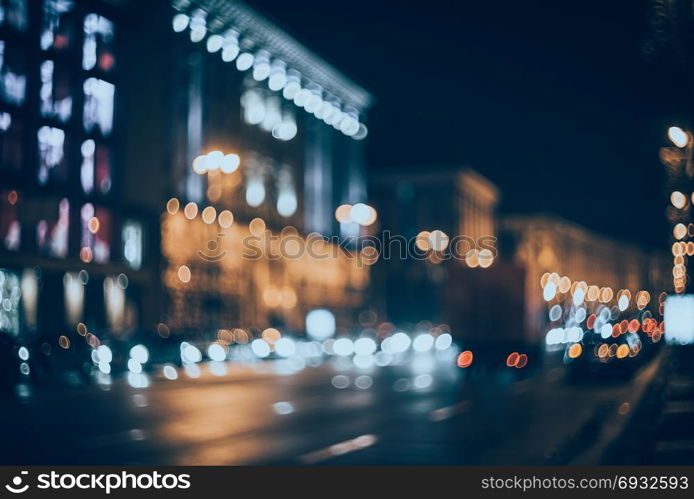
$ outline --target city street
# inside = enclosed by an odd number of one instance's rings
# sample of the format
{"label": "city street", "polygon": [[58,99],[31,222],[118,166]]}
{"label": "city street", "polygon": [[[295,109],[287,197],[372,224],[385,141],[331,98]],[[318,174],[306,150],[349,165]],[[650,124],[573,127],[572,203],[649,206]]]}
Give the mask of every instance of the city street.
{"label": "city street", "polygon": [[457,369],[454,362],[429,353],[417,354],[404,365],[358,369],[338,359],[291,374],[277,374],[278,360],[253,367],[229,367],[227,375],[214,377],[203,364],[199,379],[189,379],[182,373],[177,380],[152,379],[149,388],[133,388],[122,378],[115,378],[110,385],[40,387],[23,394],[24,398],[3,404],[0,421],[8,430],[1,435],[2,462],[20,464],[260,464],[569,464],[581,458],[598,462],[604,438],[614,438],[656,370],[658,358],[645,367],[630,382],[574,385],[564,382],[564,367],[558,364],[536,372],[508,369],[495,372]]}
{"label": "city street", "polygon": [[[15,494],[34,488],[97,490],[99,479],[66,468],[99,465],[144,470],[135,483],[122,473],[117,489],[179,489],[203,497],[212,480],[187,481],[183,473],[158,482],[154,467],[216,467],[224,484],[233,481],[224,466],[320,467],[327,474],[344,465],[507,467],[547,468],[545,472],[603,466],[606,475],[618,467],[694,465],[694,105],[694,0],[591,2],[454,2],[271,0],[0,0],[0,486]],[[685,489],[694,477],[643,473],[629,470],[565,487],[588,490]],[[460,484],[455,468],[456,490],[518,488],[515,476]],[[62,466],[61,483],[46,485],[30,467]],[[560,490],[563,485],[534,482],[530,488]]]}

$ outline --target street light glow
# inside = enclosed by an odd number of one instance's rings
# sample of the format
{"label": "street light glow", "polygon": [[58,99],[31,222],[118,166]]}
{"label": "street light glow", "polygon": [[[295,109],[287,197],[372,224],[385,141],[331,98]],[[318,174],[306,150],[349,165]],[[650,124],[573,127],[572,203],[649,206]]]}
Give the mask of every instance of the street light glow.
{"label": "street light glow", "polygon": [[332,337],[335,333],[336,323],[333,313],[325,309],[317,309],[310,311],[305,318],[307,335],[312,338],[318,340],[323,340]]}
{"label": "street light glow", "polygon": [[689,139],[688,135],[681,127],[673,126],[668,129],[668,138],[678,147],[683,148],[688,145]]}
{"label": "street light glow", "polygon": [[675,208],[679,209],[683,209],[685,206],[687,201],[687,197],[683,193],[679,191],[673,191],[670,198],[672,204]]}

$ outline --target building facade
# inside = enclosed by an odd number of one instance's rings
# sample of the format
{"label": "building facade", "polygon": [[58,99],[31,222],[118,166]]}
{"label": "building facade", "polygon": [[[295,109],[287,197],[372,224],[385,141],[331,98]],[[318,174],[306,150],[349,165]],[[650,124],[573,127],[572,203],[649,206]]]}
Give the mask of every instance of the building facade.
{"label": "building facade", "polygon": [[567,278],[569,283],[582,282],[599,290],[605,289],[610,298],[600,302],[616,306],[619,291],[628,290],[633,299],[629,300],[631,308],[636,306],[636,296],[639,291],[646,291],[650,297],[646,304],[658,310],[657,298],[660,293],[671,288],[671,268],[666,255],[646,251],[634,245],[596,234],[581,226],[551,215],[508,215],[500,219],[501,250],[507,259],[524,270],[521,286],[524,299],[524,316],[521,322],[530,342],[541,343],[549,325],[547,297],[543,296],[542,277],[551,274]]}
{"label": "building facade", "polygon": [[11,335],[59,333],[62,328],[86,321],[92,330],[121,333],[137,326],[141,319],[141,295],[155,276],[145,265],[147,216],[135,206],[123,201],[129,197],[123,180],[126,170],[122,146],[125,140],[120,103],[120,85],[127,66],[122,58],[122,25],[126,16],[120,7],[112,2],[59,0],[17,0],[0,2],[0,186],[0,258],[3,310],[0,316],[0,330]]}
{"label": "building facade", "polygon": [[307,310],[327,307],[345,324],[362,303],[362,292],[369,280],[368,271],[325,238],[341,232],[333,213],[338,205],[366,201],[363,150],[370,95],[245,4],[232,0],[169,1],[89,0],[3,0],[0,4],[0,299],[0,330],[13,336],[57,334],[66,329],[106,334],[125,335],[140,330],[187,334],[211,334],[225,327],[263,328],[277,325],[301,331]]}
{"label": "building facade", "polygon": [[198,1],[174,1],[170,19],[170,44],[174,58],[172,62],[172,140],[168,204],[161,221],[162,273],[166,294],[164,321],[171,330],[203,335],[220,328],[279,328],[302,333],[307,312],[323,307],[335,314],[339,326],[347,327],[359,310],[369,271],[327,238],[341,235],[341,227],[334,216],[336,206],[366,202],[363,148],[366,135],[365,114],[372,100],[369,94],[258,13],[237,1],[202,0]]}
{"label": "building facade", "polygon": [[[379,202],[379,229],[391,232],[383,241],[403,236],[410,248],[406,256],[392,250],[386,258],[382,249],[379,261],[373,268],[374,294],[380,301],[379,311],[383,318],[399,325],[426,320],[448,324],[453,335],[470,348],[492,352],[499,348],[541,347],[552,323],[547,310],[577,287],[585,288],[585,302],[594,308],[600,304],[620,309],[621,314],[637,317],[646,309],[658,316],[658,295],[668,288],[671,272],[666,256],[648,252],[634,245],[595,234],[583,227],[551,215],[497,215],[496,208],[501,195],[493,184],[473,170],[440,168],[429,171],[388,173],[371,181],[371,193]],[[548,300],[542,287],[550,277],[561,283],[560,290]],[[620,292],[631,298],[619,305]]]}
{"label": "building facade", "polygon": [[436,169],[404,171],[375,175],[370,182],[370,193],[378,202],[379,223],[383,246],[378,264],[373,267],[374,281],[374,294],[380,302],[378,307],[385,319],[397,323],[409,322],[414,323],[424,320],[441,322],[447,319],[445,294],[451,279],[451,270],[463,267],[486,270],[493,264],[496,253],[496,208],[499,198],[498,190],[492,183],[471,168],[441,167]]}

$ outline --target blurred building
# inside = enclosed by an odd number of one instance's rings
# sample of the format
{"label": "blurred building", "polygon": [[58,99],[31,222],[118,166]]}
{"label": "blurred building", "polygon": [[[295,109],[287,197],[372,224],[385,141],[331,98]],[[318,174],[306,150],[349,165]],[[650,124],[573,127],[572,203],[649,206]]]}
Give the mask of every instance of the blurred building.
{"label": "blurred building", "polygon": [[[636,292],[646,290],[655,304],[658,293],[668,289],[671,273],[667,255],[649,252],[629,243],[593,233],[584,227],[552,215],[541,214],[537,215],[507,215],[500,219],[500,250],[503,257],[517,267],[523,269],[522,280],[516,287],[524,297],[524,317],[517,317],[517,324],[526,332],[528,342],[539,343],[543,340],[548,325],[547,302],[543,296],[541,281],[544,275],[554,273],[561,277],[567,276],[569,284],[582,281],[597,291],[608,290],[601,295],[609,294],[610,300],[600,300],[606,303],[616,302],[618,291],[628,289],[634,298],[630,303],[635,303]],[[586,293],[586,301],[595,301],[598,297],[591,299],[590,293]]]}
{"label": "blurred building", "polygon": [[[605,303],[615,307],[620,290],[629,290],[633,297],[624,313],[636,306],[636,296],[639,291],[648,291],[638,296],[650,296],[657,312],[657,294],[666,289],[671,272],[666,256],[649,252],[629,243],[598,235],[578,225],[551,215],[496,215],[496,208],[500,195],[496,186],[471,169],[432,168],[417,172],[400,171],[373,177],[370,194],[378,200],[379,227],[384,236],[379,262],[373,269],[373,293],[383,319],[402,325],[426,320],[450,325],[453,335],[470,347],[493,350],[500,345],[507,349],[541,345],[550,322],[541,280],[551,274],[568,286],[563,295],[579,284],[593,289],[585,301],[594,300],[593,291],[607,290],[600,296],[611,295]],[[406,241],[408,253],[399,253],[398,237]]]}
{"label": "blurred building", "polygon": [[370,182],[370,195],[378,201],[379,227],[383,234],[379,263],[373,268],[374,286],[373,292],[381,313],[387,320],[399,323],[426,320],[442,322],[449,315],[446,310],[446,290],[450,283],[452,270],[461,267],[487,268],[494,262],[496,241],[496,208],[499,198],[498,190],[491,182],[472,169],[452,166],[439,166],[425,169],[388,172],[375,175]]}
{"label": "blurred building", "polygon": [[57,335],[65,326],[87,321],[92,330],[121,332],[134,327],[141,320],[142,298],[157,276],[147,265],[147,213],[127,201],[132,196],[124,179],[129,173],[122,147],[127,140],[119,105],[121,82],[126,76],[121,39],[127,16],[116,3],[96,1],[48,0],[13,0],[0,3],[0,269],[1,311],[0,330],[15,335],[34,331]]}
{"label": "blurred building", "polygon": [[169,200],[161,224],[162,272],[166,300],[163,321],[174,331],[206,333],[221,327],[265,328],[270,326],[303,332],[305,316],[312,309],[327,308],[337,316],[338,326],[349,324],[361,305],[369,271],[332,242],[321,239],[340,235],[340,226],[334,216],[337,205],[366,202],[363,149],[366,135],[365,116],[372,96],[276,26],[241,2],[216,0],[174,1],[169,18],[169,33],[161,39],[172,55],[170,116],[172,140],[166,161]]}
{"label": "blurred building", "polygon": [[[125,333],[142,327],[182,333],[209,332],[221,327],[265,327],[276,324],[301,330],[307,309],[330,308],[343,322],[358,310],[369,272],[322,236],[340,235],[340,226],[333,215],[337,205],[366,201],[363,149],[370,95],[256,12],[238,1],[15,0],[0,3],[0,285],[0,330],[15,335],[35,330],[50,334],[83,321],[91,332]],[[304,250],[310,233],[311,251]]]}

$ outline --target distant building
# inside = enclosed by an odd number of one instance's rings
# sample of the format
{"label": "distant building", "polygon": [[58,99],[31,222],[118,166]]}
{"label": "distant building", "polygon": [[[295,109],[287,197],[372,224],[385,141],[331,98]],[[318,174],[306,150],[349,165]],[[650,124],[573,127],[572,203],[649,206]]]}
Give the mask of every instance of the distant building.
{"label": "distant building", "polygon": [[[445,309],[445,291],[449,283],[451,269],[463,266],[480,267],[479,252],[484,250],[482,266],[487,267],[494,261],[496,233],[496,208],[499,198],[498,190],[492,183],[474,170],[467,168],[446,166],[415,170],[401,170],[376,174],[370,181],[370,196],[378,201],[379,231],[387,231],[383,245],[389,244],[390,255],[382,256],[373,268],[374,289],[373,294],[385,319],[396,322],[441,321],[448,315]],[[407,242],[410,257],[404,258],[400,251],[401,246],[400,237]]]}
{"label": "distant building", "polygon": [[547,303],[543,298],[541,279],[544,273],[555,273],[562,277],[567,276],[572,282],[583,281],[588,285],[600,288],[610,288],[614,300],[619,290],[628,289],[635,300],[636,293],[641,290],[648,291],[652,301],[656,302],[659,293],[669,288],[671,269],[666,254],[648,252],[635,245],[597,234],[581,226],[552,215],[541,214],[537,215],[507,215],[500,219],[500,250],[503,257],[524,270],[522,286],[525,308],[522,324],[529,341],[538,343],[542,340],[548,324]]}
{"label": "distant building", "polygon": [[[500,344],[508,348],[525,348],[529,345],[541,346],[551,321],[548,316],[548,302],[544,299],[541,279],[552,273],[569,285],[591,287],[611,298],[603,303],[615,306],[619,290],[628,289],[632,297],[624,314],[633,313],[638,291],[648,291],[650,309],[658,310],[658,294],[667,288],[670,271],[666,257],[643,250],[631,244],[595,234],[580,226],[550,215],[496,215],[496,207],[500,196],[496,186],[471,169],[430,168],[416,172],[400,171],[376,175],[371,182],[371,195],[378,200],[379,230],[390,232],[383,242],[401,235],[408,241],[410,252],[406,259],[391,249],[390,259],[382,256],[372,270],[374,299],[382,319],[401,325],[426,320],[449,325],[454,336],[470,347],[496,349]],[[442,231],[446,244],[437,248],[432,236],[435,231]]]}

